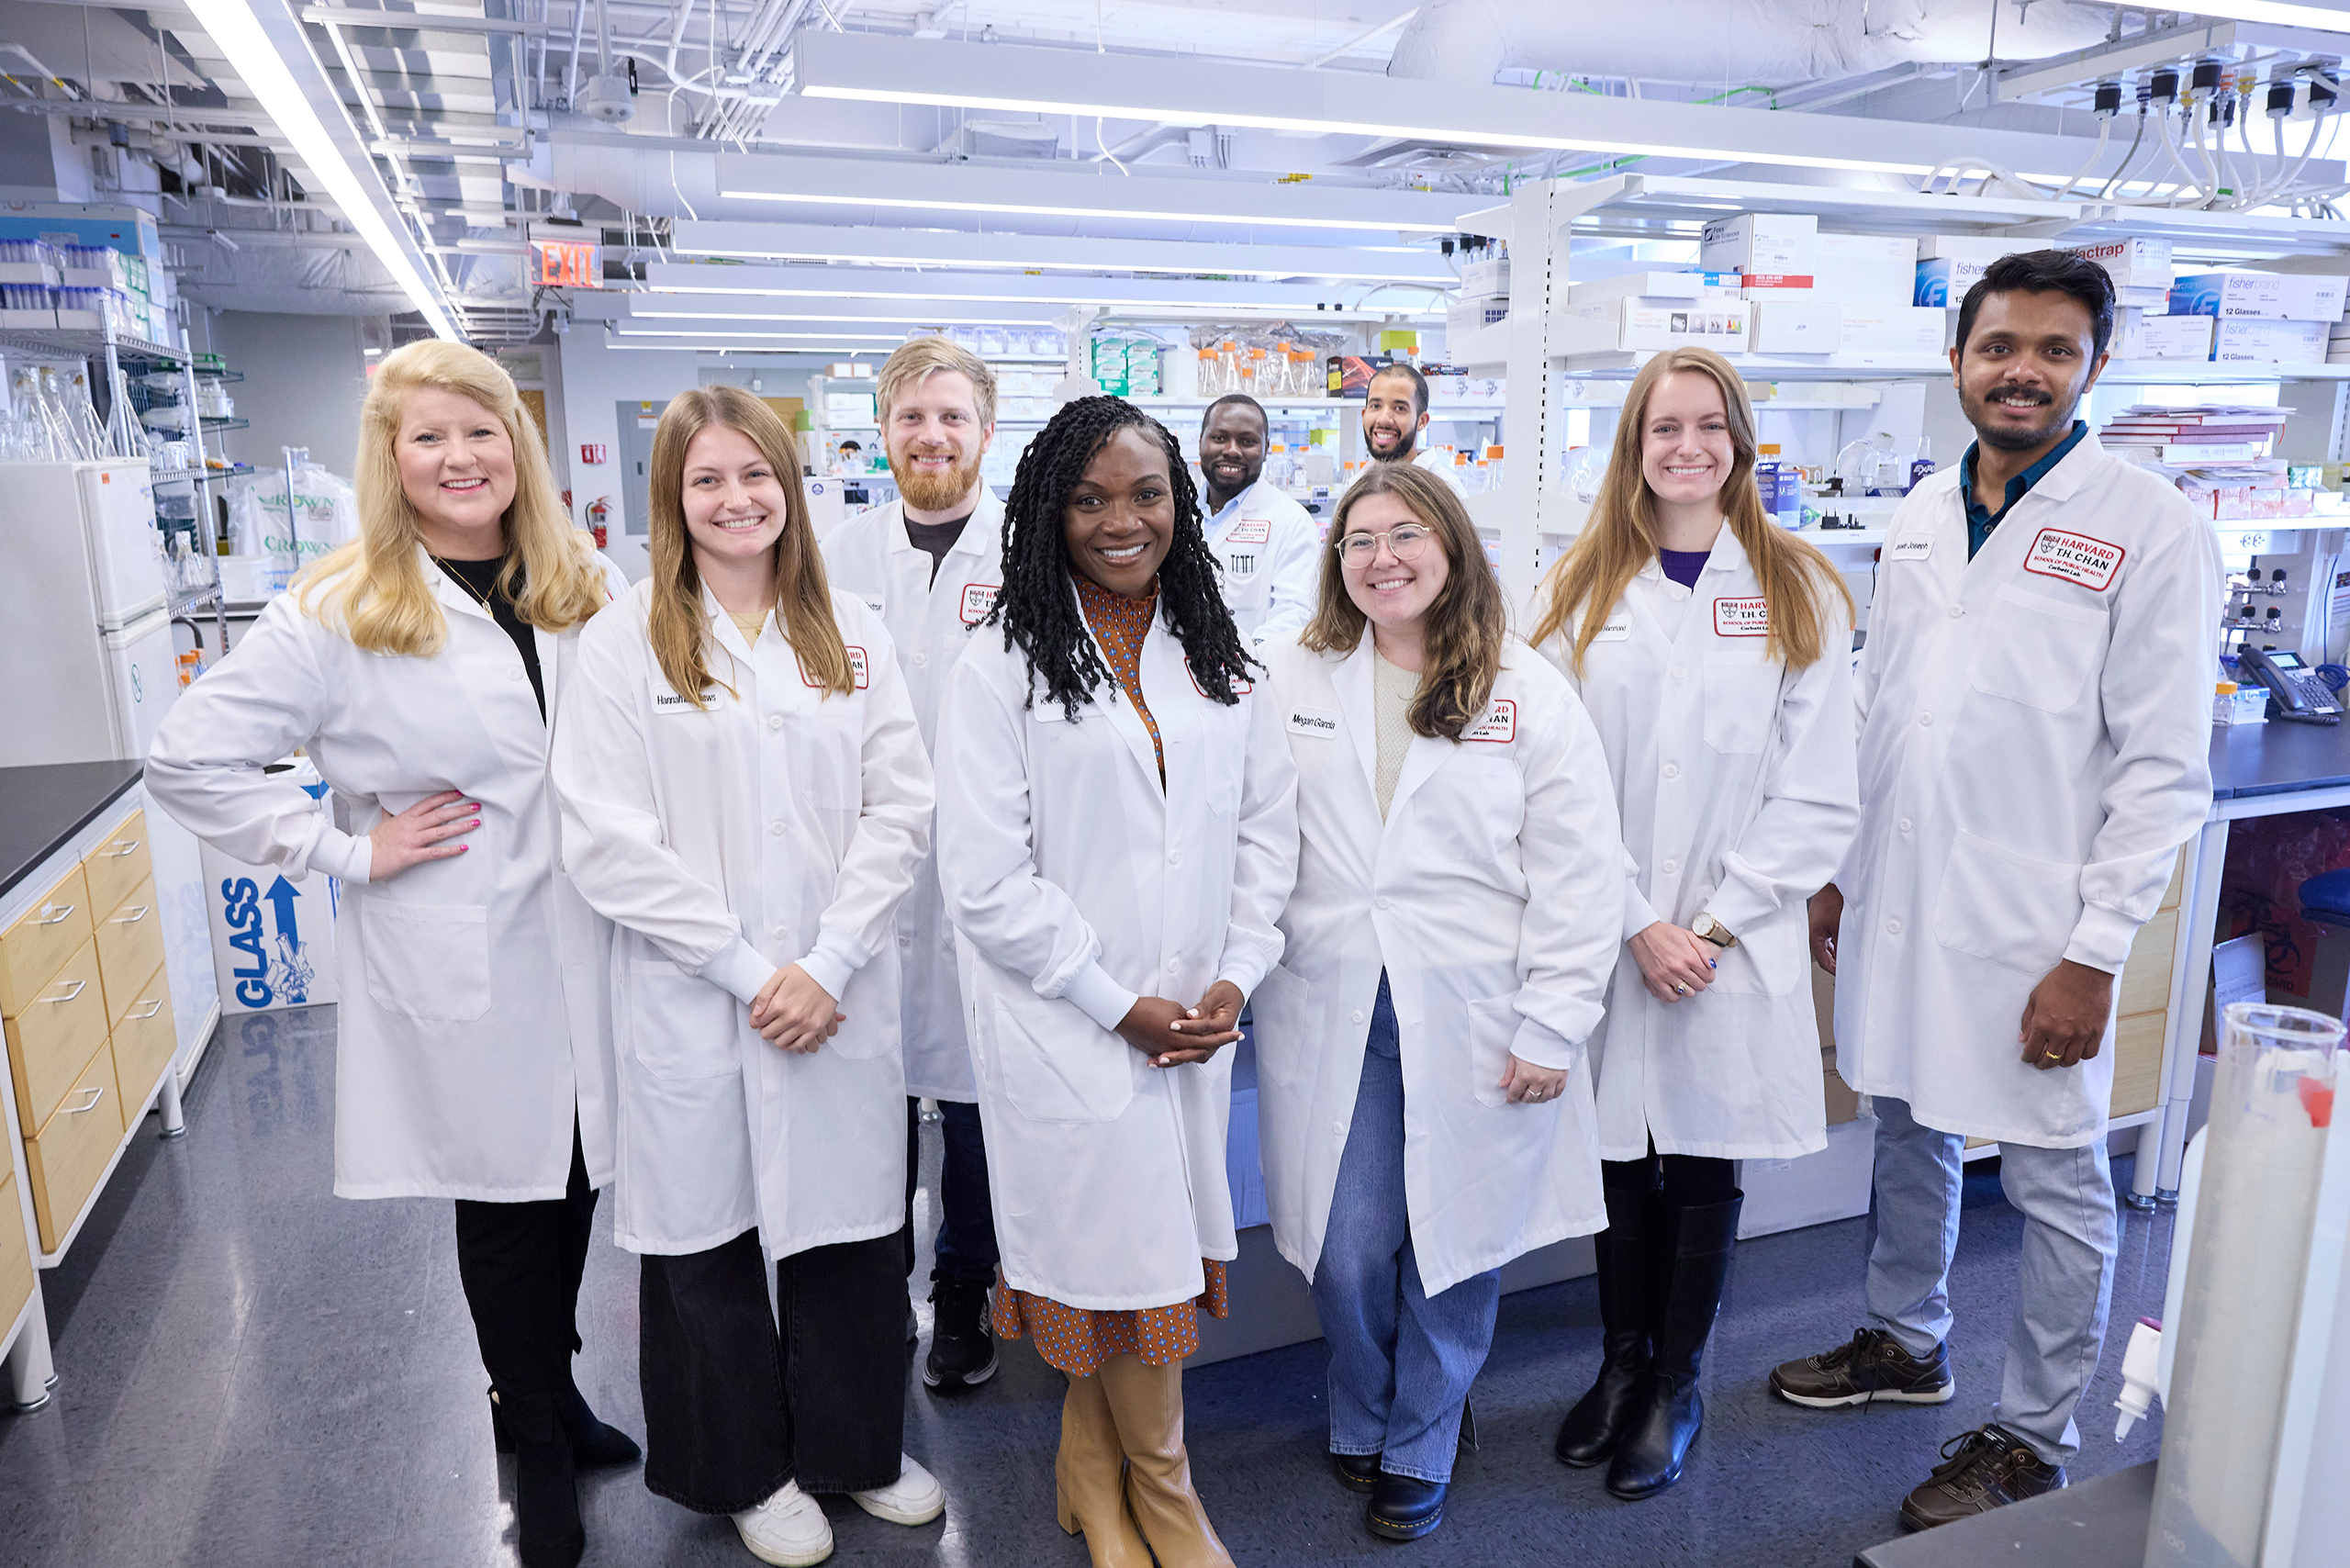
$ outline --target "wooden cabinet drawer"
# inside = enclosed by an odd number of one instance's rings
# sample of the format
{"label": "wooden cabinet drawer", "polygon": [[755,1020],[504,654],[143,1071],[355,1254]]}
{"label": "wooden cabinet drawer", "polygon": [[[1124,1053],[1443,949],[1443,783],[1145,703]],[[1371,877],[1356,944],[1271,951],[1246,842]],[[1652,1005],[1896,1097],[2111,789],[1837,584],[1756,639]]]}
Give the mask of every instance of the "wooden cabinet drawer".
{"label": "wooden cabinet drawer", "polygon": [[151,878],[97,922],[95,933],[101,982],[106,993],[106,1013],[109,1019],[118,1018],[135,998],[133,994],[163,959],[161,914],[156,903],[154,885]]}
{"label": "wooden cabinet drawer", "polygon": [[39,1128],[59,1105],[93,1053],[104,1048],[109,1021],[99,980],[95,940],[87,938],[21,1014],[6,1022],[5,1030],[21,1128]]}
{"label": "wooden cabinet drawer", "polygon": [[2180,912],[2175,907],[2158,913],[2139,929],[2118,983],[2118,1015],[2123,1017],[2167,1009]]}
{"label": "wooden cabinet drawer", "polygon": [[115,1019],[110,1038],[122,1114],[127,1120],[141,1114],[149,1093],[175,1055],[177,1040],[166,974],[160,963],[144,986],[136,989],[123,1012]]}
{"label": "wooden cabinet drawer", "polygon": [[2154,1013],[2120,1019],[2111,1047],[2115,1059],[2109,1114],[2117,1117],[2151,1110],[2161,1099],[2160,1070],[2167,1014]]}
{"label": "wooden cabinet drawer", "polygon": [[0,1169],[0,1335],[5,1335],[31,1294],[35,1277],[35,1267],[21,1215],[18,1193],[12,1172]]}
{"label": "wooden cabinet drawer", "polygon": [[93,915],[82,867],[74,866],[50,890],[41,902],[0,935],[0,1017],[14,1018],[47,986],[51,978],[93,931]]}
{"label": "wooden cabinet drawer", "polygon": [[110,911],[151,878],[151,865],[143,812],[134,812],[86,857],[83,862],[93,910]]}
{"label": "wooden cabinet drawer", "polygon": [[55,1251],[98,1183],[125,1132],[111,1052],[102,1046],[73,1081],[67,1095],[25,1148],[37,1223],[43,1251]]}

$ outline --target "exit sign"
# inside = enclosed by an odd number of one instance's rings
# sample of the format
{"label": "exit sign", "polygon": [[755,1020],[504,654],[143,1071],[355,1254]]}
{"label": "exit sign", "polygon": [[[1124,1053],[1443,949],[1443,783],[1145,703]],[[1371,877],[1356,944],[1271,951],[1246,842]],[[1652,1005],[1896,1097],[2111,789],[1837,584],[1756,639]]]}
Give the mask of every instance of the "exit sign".
{"label": "exit sign", "polygon": [[601,288],[603,281],[599,243],[589,241],[532,240],[533,285],[542,287]]}

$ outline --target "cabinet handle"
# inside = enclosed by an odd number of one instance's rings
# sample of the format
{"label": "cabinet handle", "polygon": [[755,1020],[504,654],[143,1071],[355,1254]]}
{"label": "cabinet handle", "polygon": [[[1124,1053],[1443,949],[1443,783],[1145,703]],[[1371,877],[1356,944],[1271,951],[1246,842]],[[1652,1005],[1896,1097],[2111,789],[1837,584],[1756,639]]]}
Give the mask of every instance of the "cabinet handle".
{"label": "cabinet handle", "polygon": [[127,1021],[144,1021],[153,1018],[161,1010],[163,1004],[162,999],[146,999],[146,1011],[126,1014]]}
{"label": "cabinet handle", "polygon": [[151,906],[136,906],[135,912],[128,914],[119,914],[111,920],[110,924],[136,924],[143,920],[150,912]]}
{"label": "cabinet handle", "polygon": [[76,999],[86,987],[87,980],[76,980],[71,982],[72,989],[62,996],[40,998],[42,1002],[50,1004],[60,1004],[69,1002]]}
{"label": "cabinet handle", "polygon": [[61,1105],[60,1112],[64,1114],[83,1114],[94,1109],[103,1097],[105,1092],[102,1087],[94,1087],[81,1092],[90,1097],[80,1105]]}
{"label": "cabinet handle", "polygon": [[71,902],[61,906],[55,905],[46,906],[55,912],[47,915],[37,923],[41,925],[52,925],[61,923],[70,916],[77,906]]}
{"label": "cabinet handle", "polygon": [[140,848],[140,841],[136,839],[118,840],[117,846],[109,848],[106,853],[109,857],[125,857],[134,853]]}

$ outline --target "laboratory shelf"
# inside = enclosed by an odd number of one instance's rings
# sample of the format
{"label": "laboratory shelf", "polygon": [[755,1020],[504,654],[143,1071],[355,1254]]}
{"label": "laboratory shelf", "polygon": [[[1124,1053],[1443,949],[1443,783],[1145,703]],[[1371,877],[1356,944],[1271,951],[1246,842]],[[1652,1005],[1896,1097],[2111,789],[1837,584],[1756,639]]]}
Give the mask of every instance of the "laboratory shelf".
{"label": "laboratory shelf", "polygon": [[217,581],[169,597],[169,612],[175,617],[183,616],[195,610],[215,607],[219,598],[220,587]]}
{"label": "laboratory shelf", "polygon": [[241,418],[229,418],[212,416],[199,416],[203,430],[207,432],[246,429],[250,427],[250,421]]}
{"label": "laboratory shelf", "polygon": [[[105,354],[107,336],[102,330],[14,328],[0,330],[0,350],[58,358],[85,358]],[[185,356],[172,349],[139,339],[118,334],[113,342],[119,360],[158,361],[176,365],[185,363]]]}
{"label": "laboratory shelf", "polygon": [[[152,482],[158,484],[176,483],[212,484],[249,475],[255,471],[251,465],[237,464],[224,469],[208,467],[201,470],[192,467],[181,469],[151,470],[151,475]],[[207,430],[216,428],[207,423]]]}

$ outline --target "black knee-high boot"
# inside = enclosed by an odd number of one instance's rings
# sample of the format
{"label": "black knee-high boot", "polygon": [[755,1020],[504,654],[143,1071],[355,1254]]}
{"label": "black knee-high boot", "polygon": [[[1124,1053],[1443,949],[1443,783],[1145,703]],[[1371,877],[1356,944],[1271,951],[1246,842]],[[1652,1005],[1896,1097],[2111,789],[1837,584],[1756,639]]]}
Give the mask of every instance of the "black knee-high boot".
{"label": "black knee-high boot", "polygon": [[1650,1368],[1652,1304],[1659,1295],[1652,1253],[1671,1248],[1655,1234],[1662,1215],[1658,1191],[1611,1186],[1604,1191],[1609,1226],[1595,1240],[1605,1355],[1596,1380],[1562,1420],[1554,1447],[1559,1460],[1571,1466],[1586,1469],[1609,1460],[1635,1412]]}
{"label": "black knee-high boot", "polygon": [[1703,1408],[1696,1384],[1705,1349],[1724,1294],[1734,1249],[1742,1193],[1720,1203],[1677,1209],[1669,1287],[1657,1307],[1653,1358],[1634,1417],[1618,1442],[1606,1484],[1615,1495],[1637,1501],[1667,1488],[1680,1478],[1685,1455],[1702,1423]]}
{"label": "black knee-high boot", "polygon": [[544,1211],[558,1204],[512,1204],[460,1201],[455,1206],[459,1271],[485,1366],[492,1380],[491,1399],[514,1446],[519,1555],[525,1568],[575,1568],[584,1550],[570,1440],[558,1414],[557,1391],[567,1380],[568,1338],[560,1316],[561,1271],[555,1226]]}

